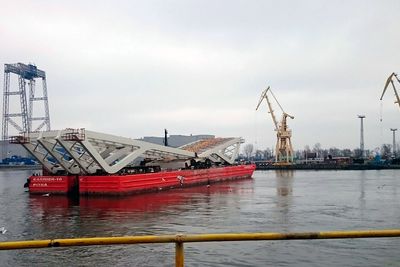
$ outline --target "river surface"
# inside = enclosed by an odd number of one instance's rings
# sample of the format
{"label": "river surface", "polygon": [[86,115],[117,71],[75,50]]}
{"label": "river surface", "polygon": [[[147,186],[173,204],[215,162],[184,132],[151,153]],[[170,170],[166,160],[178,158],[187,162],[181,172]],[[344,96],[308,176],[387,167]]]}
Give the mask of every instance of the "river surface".
{"label": "river surface", "polygon": [[[0,227],[5,227],[8,231],[0,236],[0,241],[104,236],[151,235],[186,233],[281,232],[382,229],[400,228],[400,170],[358,171],[255,171],[252,179],[203,186],[120,198],[84,198],[73,200],[59,196],[30,196],[22,187],[30,171],[0,171]],[[400,238],[382,238],[378,239],[259,241],[185,244],[185,266],[400,266]],[[29,250],[0,251],[0,266],[174,266],[174,244],[141,244],[131,245],[37,249]]]}

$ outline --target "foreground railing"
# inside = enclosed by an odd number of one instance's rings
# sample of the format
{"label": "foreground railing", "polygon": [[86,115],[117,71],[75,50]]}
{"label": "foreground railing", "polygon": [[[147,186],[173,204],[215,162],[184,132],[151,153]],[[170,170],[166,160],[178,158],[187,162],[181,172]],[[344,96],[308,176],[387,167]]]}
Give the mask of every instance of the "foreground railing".
{"label": "foreground railing", "polygon": [[37,248],[80,246],[132,244],[155,243],[175,243],[175,260],[176,266],[184,266],[184,243],[195,242],[210,242],[233,241],[250,241],[273,240],[331,239],[367,238],[400,237],[400,229],[392,229],[388,230],[376,230],[354,231],[334,231],[318,232],[270,233],[242,233],[208,234],[187,235],[185,234],[170,235],[152,236],[136,236],[114,237],[77,238],[69,239],[34,240],[28,241],[18,241],[0,242],[0,250],[28,249]]}

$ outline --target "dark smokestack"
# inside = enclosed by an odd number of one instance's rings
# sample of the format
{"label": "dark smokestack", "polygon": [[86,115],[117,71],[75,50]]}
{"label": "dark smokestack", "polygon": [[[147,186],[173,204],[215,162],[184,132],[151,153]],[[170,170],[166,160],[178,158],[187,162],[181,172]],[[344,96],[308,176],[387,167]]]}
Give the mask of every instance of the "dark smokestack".
{"label": "dark smokestack", "polygon": [[168,133],[167,129],[164,129],[164,145],[167,146],[168,146],[168,136],[167,138]]}

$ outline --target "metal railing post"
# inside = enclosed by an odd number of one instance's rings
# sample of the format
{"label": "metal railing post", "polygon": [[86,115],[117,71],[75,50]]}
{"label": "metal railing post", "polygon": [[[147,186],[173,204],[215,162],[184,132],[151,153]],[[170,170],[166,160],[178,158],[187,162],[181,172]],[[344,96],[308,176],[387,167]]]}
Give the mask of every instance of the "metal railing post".
{"label": "metal railing post", "polygon": [[176,267],[184,267],[184,247],[183,242],[177,241],[175,244],[175,263]]}

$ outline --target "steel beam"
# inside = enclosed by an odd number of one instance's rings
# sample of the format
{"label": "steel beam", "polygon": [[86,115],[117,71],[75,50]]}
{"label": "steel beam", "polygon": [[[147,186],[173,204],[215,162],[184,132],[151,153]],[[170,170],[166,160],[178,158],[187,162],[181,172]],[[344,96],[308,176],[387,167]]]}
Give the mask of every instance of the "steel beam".
{"label": "steel beam", "polygon": [[[51,172],[59,170],[59,167],[71,174],[87,173],[92,174],[100,170],[110,174],[116,173],[133,162],[141,158],[149,158],[163,161],[180,160],[185,161],[196,157],[196,153],[179,148],[168,147],[138,140],[91,131],[83,130],[67,129],[63,130],[26,133],[24,136],[28,143],[23,146],[42,163]],[[215,162],[219,162],[233,164],[243,139],[239,138],[226,138],[222,143],[201,153],[197,157],[202,160],[209,159]],[[57,161],[52,163],[47,160],[48,155]],[[41,151],[39,154],[38,149],[39,147]]]}

